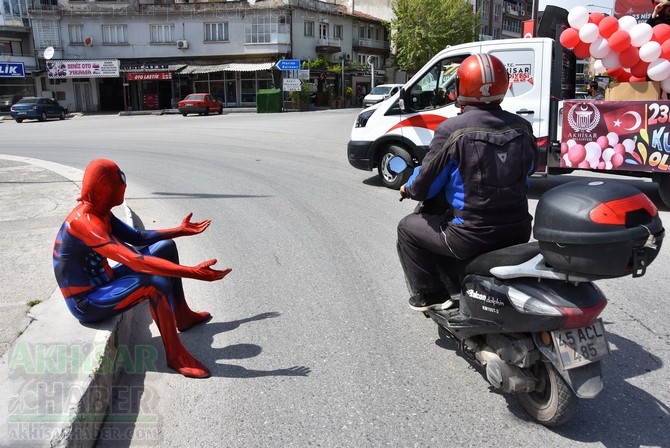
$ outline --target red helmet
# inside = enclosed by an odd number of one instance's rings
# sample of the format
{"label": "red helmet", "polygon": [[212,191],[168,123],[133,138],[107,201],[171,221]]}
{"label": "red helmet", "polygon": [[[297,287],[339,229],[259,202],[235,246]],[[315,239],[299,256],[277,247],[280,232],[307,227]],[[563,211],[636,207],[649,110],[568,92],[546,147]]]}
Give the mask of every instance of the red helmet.
{"label": "red helmet", "polygon": [[508,89],[508,73],[503,63],[497,58],[487,54],[479,53],[467,57],[460,65],[457,72],[456,84],[457,98],[460,105],[500,104],[502,101]]}

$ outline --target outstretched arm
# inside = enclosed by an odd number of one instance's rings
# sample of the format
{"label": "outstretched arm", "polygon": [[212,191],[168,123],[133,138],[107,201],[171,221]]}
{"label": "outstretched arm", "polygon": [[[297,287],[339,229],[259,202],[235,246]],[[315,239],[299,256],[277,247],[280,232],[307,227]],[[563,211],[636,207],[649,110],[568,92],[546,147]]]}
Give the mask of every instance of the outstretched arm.
{"label": "outstretched arm", "polygon": [[106,225],[97,217],[90,215],[84,215],[79,219],[72,221],[69,226],[69,232],[94,250],[102,256],[123,264],[137,272],[165,276],[190,278],[207,281],[214,281],[223,279],[232,269],[216,270],[211,268],[217,260],[211,259],[192,267],[180,265],[158,257],[144,255],[129,247],[110,233]]}
{"label": "outstretched arm", "polygon": [[121,240],[133,245],[138,246],[149,245],[162,240],[185,236],[195,235],[201,233],[209,227],[211,220],[205,220],[197,222],[191,222],[190,220],[193,214],[189,213],[183,220],[181,225],[170,229],[148,230],[136,230],[114,216],[111,221],[112,229],[112,233]]}

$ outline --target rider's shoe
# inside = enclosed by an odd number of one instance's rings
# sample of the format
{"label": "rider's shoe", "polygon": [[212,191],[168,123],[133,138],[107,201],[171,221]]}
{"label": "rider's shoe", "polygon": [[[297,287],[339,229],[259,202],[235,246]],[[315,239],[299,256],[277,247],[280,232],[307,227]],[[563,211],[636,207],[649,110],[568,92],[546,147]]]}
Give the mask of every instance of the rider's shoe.
{"label": "rider's shoe", "polygon": [[458,304],[451,299],[445,299],[444,295],[429,296],[420,294],[417,294],[410,297],[409,302],[410,308],[416,311],[425,311],[433,309],[445,310],[453,307]]}

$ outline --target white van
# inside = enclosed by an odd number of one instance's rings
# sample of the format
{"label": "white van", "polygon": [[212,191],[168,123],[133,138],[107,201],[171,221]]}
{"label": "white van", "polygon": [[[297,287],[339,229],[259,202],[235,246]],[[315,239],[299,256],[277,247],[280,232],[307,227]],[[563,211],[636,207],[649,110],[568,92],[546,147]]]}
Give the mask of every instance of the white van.
{"label": "white van", "polygon": [[382,84],[373,88],[364,98],[362,102],[363,108],[368,107],[381,102],[391,97],[397,93],[404,84]]}
{"label": "white van", "polygon": [[[467,57],[476,53],[489,53],[499,58],[507,67],[510,79],[510,86],[507,94],[501,105],[505,109],[522,116],[530,122],[546,159],[546,151],[550,134],[550,126],[558,126],[556,103],[552,98],[562,98],[560,86],[567,84],[552,76],[555,42],[548,38],[520,38],[467,43],[446,48],[435,56],[390,99],[362,111],[355,120],[347,148],[348,160],[353,167],[370,171],[377,168],[384,185],[396,189],[406,182],[409,174],[396,175],[388,169],[388,162],[393,156],[400,155],[412,166],[418,166],[426,153],[438,125],[448,118],[456,116],[460,111],[453,94],[455,77],[458,66]],[[574,94],[574,80],[571,88]]]}

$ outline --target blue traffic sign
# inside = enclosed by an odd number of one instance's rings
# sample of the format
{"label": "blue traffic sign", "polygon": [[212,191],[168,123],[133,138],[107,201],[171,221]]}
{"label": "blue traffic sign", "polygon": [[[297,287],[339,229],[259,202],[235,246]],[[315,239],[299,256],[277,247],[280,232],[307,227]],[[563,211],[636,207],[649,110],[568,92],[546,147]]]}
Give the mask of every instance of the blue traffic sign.
{"label": "blue traffic sign", "polygon": [[20,62],[12,63],[6,63],[2,62],[0,65],[0,77],[5,78],[9,77],[10,78],[25,78],[25,71],[24,64]]}
{"label": "blue traffic sign", "polygon": [[301,61],[298,59],[282,59],[284,60],[280,60],[276,63],[276,67],[280,70],[284,71],[295,70],[300,70],[301,66]]}

